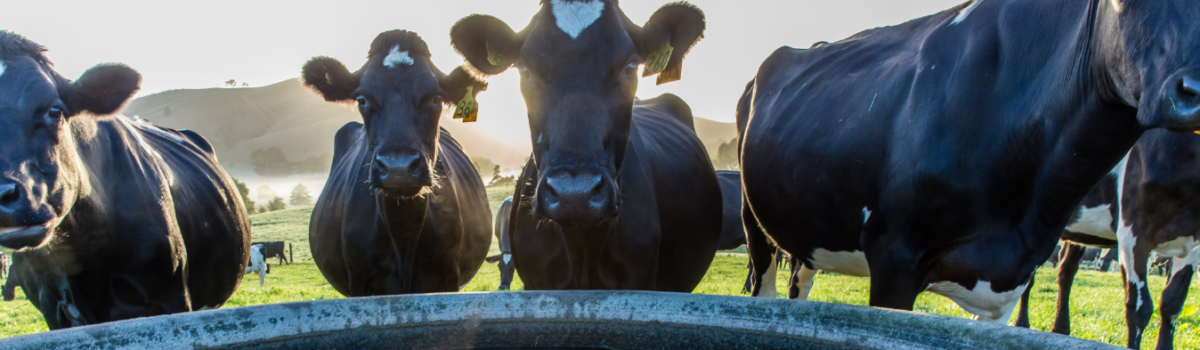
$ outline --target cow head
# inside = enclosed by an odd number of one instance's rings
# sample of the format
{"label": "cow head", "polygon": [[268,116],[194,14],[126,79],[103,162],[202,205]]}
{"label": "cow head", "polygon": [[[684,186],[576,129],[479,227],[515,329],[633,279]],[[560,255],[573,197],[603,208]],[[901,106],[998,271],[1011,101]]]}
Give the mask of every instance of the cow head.
{"label": "cow head", "polygon": [[473,78],[460,68],[445,76],[430,62],[430,53],[425,42],[413,32],[395,30],[379,34],[371,45],[367,63],[353,74],[338,60],[327,57],[315,57],[303,66],[302,81],[328,101],[354,103],[362,116],[373,160],[371,168],[371,186],[385,193],[405,197],[417,196],[430,190],[436,177],[433,171],[437,156],[439,132],[439,119],[446,104],[454,104],[469,95],[471,100],[487,85]]}
{"label": "cow head", "polygon": [[113,64],[99,65],[85,72],[78,80],[73,82],[59,75],[45,56],[43,47],[19,35],[0,31],[0,245],[14,249],[37,247],[46,243],[61,220],[71,209],[84,183],[81,179],[83,169],[77,153],[68,120],[81,114],[104,115],[116,112],[139,88],[141,75],[126,66]]}
{"label": "cow head", "polygon": [[530,25],[519,33],[492,16],[476,15],[465,18],[452,27],[451,38],[454,46],[480,74],[498,74],[515,65],[520,72],[521,88],[527,107],[535,160],[539,173],[534,211],[536,216],[567,224],[597,223],[615,216],[619,210],[618,179],[629,137],[639,66],[645,64],[644,76],[658,74],[659,84],[679,79],[684,55],[700,38],[705,27],[704,16],[698,8],[682,2],[662,6],[642,28],[632,23],[612,0],[546,0]]}
{"label": "cow head", "polygon": [[1099,2],[1097,36],[1101,53],[1098,57],[1104,61],[1115,97],[1138,109],[1138,120],[1143,126],[1173,129],[1200,129],[1200,5],[1193,1],[1179,0],[1112,0]]}

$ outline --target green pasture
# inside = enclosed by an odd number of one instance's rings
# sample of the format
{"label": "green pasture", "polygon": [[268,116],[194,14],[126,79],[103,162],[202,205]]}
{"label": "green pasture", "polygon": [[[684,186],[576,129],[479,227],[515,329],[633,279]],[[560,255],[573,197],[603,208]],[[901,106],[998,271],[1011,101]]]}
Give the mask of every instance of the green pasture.
{"label": "green pasture", "polygon": [[[273,266],[264,286],[259,286],[257,276],[249,274],[225,307],[232,307],[322,299],[342,298],[324,279],[313,263],[307,244],[309,207],[262,214],[252,216],[254,241],[285,240],[294,244],[296,264],[279,266],[269,259]],[[1090,271],[1081,271],[1078,275],[1072,293],[1072,336],[1123,346],[1126,338],[1123,304],[1124,297],[1119,274]],[[695,293],[740,296],[746,273],[746,255],[739,252],[719,252]],[[810,299],[814,301],[861,305],[867,305],[869,288],[868,279],[827,273],[818,274]],[[40,315],[18,289],[17,301],[0,303],[0,338],[46,331],[46,327]],[[1052,326],[1057,291],[1053,268],[1042,268],[1038,272],[1031,299],[1031,322],[1034,329],[1047,330]],[[1200,285],[1195,278],[1183,314],[1178,320],[1175,344],[1177,349],[1200,349]],[[959,317],[970,317],[967,313],[946,298],[926,292],[917,301],[915,311]],[[492,292],[497,290],[500,275],[494,265],[486,263],[463,292]],[[489,197],[495,210],[499,202],[512,193],[512,186],[489,188]],[[1143,343],[1143,348],[1153,348],[1157,335],[1159,321],[1156,310]],[[1148,282],[1157,307],[1159,297],[1166,281],[1161,276],[1151,276]],[[776,276],[781,298],[785,297],[788,271],[786,267]],[[514,290],[523,290],[519,275],[513,282]],[[492,254],[499,251],[494,246]]]}

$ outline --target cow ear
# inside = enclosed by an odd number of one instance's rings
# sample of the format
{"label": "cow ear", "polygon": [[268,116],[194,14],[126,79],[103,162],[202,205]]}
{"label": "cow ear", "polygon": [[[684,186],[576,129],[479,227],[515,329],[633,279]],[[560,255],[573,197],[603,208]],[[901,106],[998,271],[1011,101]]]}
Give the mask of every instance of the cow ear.
{"label": "cow ear", "polygon": [[454,119],[463,119],[463,122],[472,122],[476,121],[479,105],[475,98],[481,92],[487,89],[487,83],[476,78],[465,71],[464,67],[460,66],[455,68],[451,73],[441,78],[439,82],[442,89],[449,95],[444,99],[445,103],[452,105],[455,109]]}
{"label": "cow ear", "polygon": [[472,15],[462,19],[453,26],[451,30],[452,45],[466,60],[471,68],[485,75],[492,75],[502,73],[514,64],[519,55],[523,41],[520,35],[512,30],[507,24],[497,18],[485,15]]}
{"label": "cow ear", "polygon": [[361,72],[351,73],[345,65],[336,59],[330,57],[320,56],[310,60],[303,66],[301,78],[303,84],[322,96],[328,102],[343,102],[353,100],[357,97],[352,95],[358,88],[361,82]]}
{"label": "cow ear", "polygon": [[685,2],[679,2],[666,5],[656,11],[638,33],[637,47],[640,55],[645,59],[645,66],[643,76],[658,74],[657,84],[663,84],[681,79],[682,61],[688,50],[702,38],[706,25],[704,14],[699,8]]}
{"label": "cow ear", "polygon": [[102,64],[89,69],[77,80],[70,85],[64,95],[64,102],[72,116],[85,111],[95,115],[107,115],[119,111],[122,107],[140,88],[141,77],[138,72],[122,64]]}

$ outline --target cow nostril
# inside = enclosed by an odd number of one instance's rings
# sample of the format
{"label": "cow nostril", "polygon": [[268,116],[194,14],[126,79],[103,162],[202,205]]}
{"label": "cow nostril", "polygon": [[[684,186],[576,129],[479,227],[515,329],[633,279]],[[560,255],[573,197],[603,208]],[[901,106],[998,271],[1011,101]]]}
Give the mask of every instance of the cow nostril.
{"label": "cow nostril", "polygon": [[1177,90],[1177,95],[1181,100],[1190,101],[1200,96],[1200,81],[1198,81],[1189,77],[1181,77],[1178,83]]}
{"label": "cow nostril", "polygon": [[594,193],[600,192],[603,187],[604,182],[601,176],[595,175],[589,180],[594,183],[589,190],[589,192]]}
{"label": "cow nostril", "polygon": [[20,200],[20,194],[15,185],[6,185],[4,186],[0,186],[0,206],[10,206],[14,204]]}
{"label": "cow nostril", "polygon": [[411,176],[415,177],[419,177],[421,168],[422,160],[420,156],[415,156],[410,160],[408,160],[407,170]]}

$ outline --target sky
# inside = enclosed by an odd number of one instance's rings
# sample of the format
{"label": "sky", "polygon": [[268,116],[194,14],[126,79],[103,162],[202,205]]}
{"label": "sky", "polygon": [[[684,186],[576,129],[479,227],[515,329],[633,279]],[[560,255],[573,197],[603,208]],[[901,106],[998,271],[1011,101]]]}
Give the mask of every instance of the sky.
{"label": "sky", "polygon": [[[464,61],[450,47],[449,30],[456,21],[475,12],[495,16],[519,31],[539,9],[537,0],[311,1],[307,0],[103,1],[7,1],[0,9],[0,28],[26,36],[50,49],[48,54],[59,72],[72,80],[97,63],[118,62],[129,65],[143,74],[142,96],[167,90],[221,87],[227,79],[262,86],[297,77],[301,67],[309,58],[320,55],[335,57],[353,69],[363,65],[369,45],[379,32],[401,28],[420,34],[430,46],[435,65],[447,72]],[[667,92],[677,94],[689,103],[695,116],[732,123],[737,100],[763,60],[779,46],[807,47],[818,41],[836,41],[866,29],[896,24],[947,9],[967,0],[776,0],[691,0],[706,13],[707,25],[705,36],[684,61],[682,80],[656,87],[653,76],[639,81],[639,98],[651,98]],[[479,126],[516,140],[529,138],[524,101],[520,98],[515,69],[489,79],[490,88],[480,96]],[[634,23],[644,23],[656,9],[670,1],[624,0],[620,6]]]}

